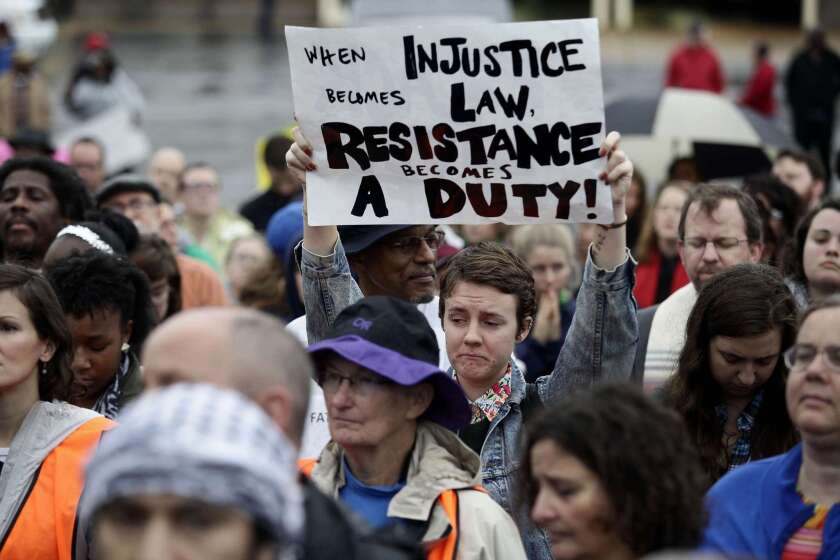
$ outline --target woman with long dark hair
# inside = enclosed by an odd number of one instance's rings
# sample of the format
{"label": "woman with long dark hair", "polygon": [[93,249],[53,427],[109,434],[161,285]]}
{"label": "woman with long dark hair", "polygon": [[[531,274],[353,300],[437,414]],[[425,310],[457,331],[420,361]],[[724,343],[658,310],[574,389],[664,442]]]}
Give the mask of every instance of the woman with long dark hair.
{"label": "woman with long dark hair", "polygon": [[782,353],[794,343],[796,335],[796,306],[779,273],[766,265],[740,264],[718,274],[703,287],[687,323],[685,345],[679,359],[677,371],[663,389],[665,400],[682,415],[698,452],[710,485],[727,472],[749,461],[785,452],[797,443],[797,435],[785,408],[784,388],[787,372]]}
{"label": "woman with long dark hair", "polygon": [[794,294],[799,307],[804,310],[809,303],[819,301],[840,292],[840,198],[833,198],[824,201],[806,214],[797,226],[793,249],[790,253],[787,283]]}
{"label": "woman with long dark hair", "polygon": [[112,423],[93,412],[64,403],[71,380],[72,340],[59,303],[48,282],[38,273],[19,265],[0,265],[0,474],[0,555],[4,558],[29,558],[47,560],[84,557],[85,527],[78,523],[76,512],[82,488],[81,470],[88,453]]}

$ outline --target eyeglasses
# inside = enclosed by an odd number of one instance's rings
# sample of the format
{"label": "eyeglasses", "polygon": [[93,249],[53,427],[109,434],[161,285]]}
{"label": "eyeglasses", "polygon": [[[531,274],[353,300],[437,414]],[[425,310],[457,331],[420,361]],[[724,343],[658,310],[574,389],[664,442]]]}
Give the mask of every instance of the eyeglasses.
{"label": "eyeglasses", "polygon": [[420,249],[424,241],[431,251],[436,252],[443,242],[445,235],[443,231],[435,230],[424,236],[410,236],[402,237],[389,244],[390,247],[401,252],[407,256],[414,256]]}
{"label": "eyeglasses", "polygon": [[827,346],[819,350],[815,346],[804,344],[797,344],[788,349],[784,354],[785,364],[791,369],[805,369],[815,360],[818,355],[822,354],[824,363],[828,369],[836,373],[840,373],[840,346]]}
{"label": "eyeglasses", "polygon": [[355,393],[361,396],[368,396],[374,393],[383,387],[391,384],[391,382],[381,377],[369,376],[349,376],[330,371],[323,374],[321,381],[321,386],[324,392],[328,394],[336,394],[340,388],[343,381],[347,381],[351,390]]}
{"label": "eyeglasses", "polygon": [[716,238],[712,240],[708,240],[702,237],[690,237],[683,240],[684,245],[694,251],[700,251],[705,249],[711,242],[717,252],[724,252],[733,250],[741,244],[749,241],[746,239],[739,239],[735,237],[726,237]]}
{"label": "eyeglasses", "polygon": [[208,191],[213,190],[217,190],[219,186],[217,183],[206,181],[195,181],[197,182],[184,183],[183,186],[184,190],[203,190]]}

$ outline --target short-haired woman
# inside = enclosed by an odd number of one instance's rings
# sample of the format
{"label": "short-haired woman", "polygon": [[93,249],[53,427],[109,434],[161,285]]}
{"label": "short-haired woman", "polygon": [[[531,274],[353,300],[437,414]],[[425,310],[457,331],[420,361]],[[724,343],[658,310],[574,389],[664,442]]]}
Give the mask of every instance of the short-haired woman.
{"label": "short-haired woman", "polygon": [[734,555],[762,558],[801,559],[840,559],[840,455],[840,296],[834,296],[815,304],[805,312],[795,344],[784,355],[790,369],[786,389],[786,403],[792,422],[801,435],[802,443],[782,455],[755,462],[725,476],[710,490],[707,501],[710,511],[710,523],[704,536],[704,548]]}
{"label": "short-haired woman", "polygon": [[796,334],[796,311],[794,303],[777,270],[765,265],[740,264],[718,274],[701,290],[686,327],[686,342],[679,359],[677,371],[663,389],[665,401],[679,412],[687,425],[690,438],[699,451],[702,466],[709,486],[727,472],[753,459],[759,459],[787,451],[796,443],[797,437],[784,405],[784,386],[787,370],[781,353],[793,344]]}
{"label": "short-haired woman", "polygon": [[533,521],[549,533],[553,558],[557,560],[588,558],[633,560],[656,551],[695,548],[700,540],[705,519],[703,496],[705,483],[696,452],[676,414],[643,395],[640,389],[629,384],[602,384],[589,391],[574,395],[552,405],[529,427],[523,455],[523,492]]}

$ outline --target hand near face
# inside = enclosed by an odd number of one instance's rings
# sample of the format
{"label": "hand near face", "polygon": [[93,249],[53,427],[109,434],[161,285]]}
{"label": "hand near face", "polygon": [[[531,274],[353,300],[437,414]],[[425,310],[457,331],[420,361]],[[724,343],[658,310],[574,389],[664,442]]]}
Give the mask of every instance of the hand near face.
{"label": "hand near face", "polygon": [[553,290],[549,290],[540,294],[539,304],[532,333],[534,339],[543,344],[559,339],[562,333],[560,317],[559,302],[559,297],[557,291]]}

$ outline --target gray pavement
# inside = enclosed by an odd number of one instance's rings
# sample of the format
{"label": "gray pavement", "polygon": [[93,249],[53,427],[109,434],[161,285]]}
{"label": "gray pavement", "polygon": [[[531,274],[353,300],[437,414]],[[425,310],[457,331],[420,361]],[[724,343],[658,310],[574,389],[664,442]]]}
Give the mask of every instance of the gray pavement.
{"label": "gray pavement", "polygon": [[[254,144],[258,137],[287,126],[292,121],[293,111],[287,55],[282,40],[266,46],[247,34],[213,37],[173,33],[169,34],[116,34],[112,36],[115,51],[123,65],[145,93],[148,104],[145,126],[154,146],[174,145],[184,150],[190,160],[205,160],[219,167],[224,184],[223,201],[232,208],[253,193],[255,187]],[[646,30],[629,33],[605,33],[601,36],[605,99],[631,94],[654,94],[662,87],[664,63],[669,53],[682,38],[678,33],[654,30]],[[710,30],[710,37],[723,61],[729,86],[727,94],[736,97],[750,71],[752,44],[764,38],[772,44],[772,58],[782,69],[801,39],[796,29],[737,28],[717,26]],[[56,108],[76,56],[75,43],[63,38],[51,51],[43,66],[53,86]],[[59,130],[71,124],[69,118],[58,111],[56,125]]]}

